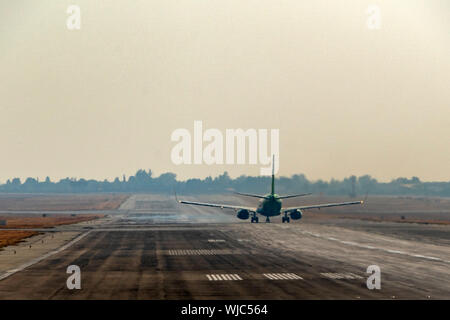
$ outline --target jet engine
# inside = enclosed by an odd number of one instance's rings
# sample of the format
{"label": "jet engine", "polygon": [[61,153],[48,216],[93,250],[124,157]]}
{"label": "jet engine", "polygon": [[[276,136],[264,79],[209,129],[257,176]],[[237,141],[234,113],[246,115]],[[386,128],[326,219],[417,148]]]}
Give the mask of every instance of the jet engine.
{"label": "jet engine", "polygon": [[302,218],[302,212],[300,210],[296,210],[291,212],[290,211],[290,215],[291,219],[296,220],[298,220]]}
{"label": "jet engine", "polygon": [[238,211],[237,216],[240,219],[245,220],[249,218],[249,211],[244,209],[242,209]]}

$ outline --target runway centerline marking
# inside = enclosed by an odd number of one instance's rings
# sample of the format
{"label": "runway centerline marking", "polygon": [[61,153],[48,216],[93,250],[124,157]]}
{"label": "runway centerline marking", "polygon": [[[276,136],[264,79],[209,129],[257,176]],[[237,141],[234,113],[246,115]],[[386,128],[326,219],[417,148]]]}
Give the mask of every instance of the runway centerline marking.
{"label": "runway centerline marking", "polygon": [[237,274],[207,274],[206,276],[209,281],[235,281],[244,280]]}
{"label": "runway centerline marking", "polygon": [[174,249],[170,250],[162,250],[162,253],[165,254],[172,256],[179,256],[200,255],[223,255],[244,254],[252,254],[249,252],[244,252],[240,250],[222,249]]}
{"label": "runway centerline marking", "polygon": [[352,280],[356,279],[360,279],[364,278],[360,276],[352,273],[321,273],[322,276],[325,277],[332,279],[336,279],[341,280],[343,279]]}
{"label": "runway centerline marking", "polygon": [[304,279],[300,276],[294,273],[264,273],[263,276],[270,280],[302,280]]}

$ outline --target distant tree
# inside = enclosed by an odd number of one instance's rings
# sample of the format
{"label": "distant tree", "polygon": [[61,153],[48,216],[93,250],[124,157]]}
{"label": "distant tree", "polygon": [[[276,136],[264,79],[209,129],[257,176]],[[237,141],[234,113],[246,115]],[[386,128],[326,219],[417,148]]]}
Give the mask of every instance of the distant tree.
{"label": "distant tree", "polygon": [[163,174],[162,174],[157,178],[155,183],[159,185],[162,188],[167,190],[176,185],[176,175],[172,173],[165,173]]}
{"label": "distant tree", "polygon": [[[210,175],[204,179],[189,179],[185,181],[178,181],[175,174],[168,172],[154,178],[151,170],[138,170],[134,176],[130,176],[127,181],[124,175],[122,181],[116,178],[111,182],[106,179],[102,181],[71,178],[65,178],[53,183],[48,176],[41,184],[38,179],[28,177],[22,185],[20,178],[8,179],[5,184],[0,185],[0,192],[58,192],[62,193],[75,192],[83,193],[98,192],[172,192],[173,187],[179,192],[192,193],[217,193],[228,192],[232,189],[240,191],[263,194],[270,191],[270,177],[255,177],[242,175],[232,180],[227,171],[213,179]],[[312,192],[322,194],[337,195],[374,194],[405,195],[450,196],[450,182],[422,182],[418,177],[414,176],[410,179],[402,177],[395,179],[388,183],[380,182],[368,175],[357,177],[351,176],[342,180],[332,179],[328,182],[322,180],[310,181],[302,174],[297,174],[290,177],[279,177],[276,181],[276,192],[282,194]]]}
{"label": "distant tree", "polygon": [[361,189],[362,193],[367,194],[370,192],[371,193],[374,191],[377,184],[377,180],[372,178],[370,175],[363,175],[365,176],[360,176],[358,179],[358,183]]}

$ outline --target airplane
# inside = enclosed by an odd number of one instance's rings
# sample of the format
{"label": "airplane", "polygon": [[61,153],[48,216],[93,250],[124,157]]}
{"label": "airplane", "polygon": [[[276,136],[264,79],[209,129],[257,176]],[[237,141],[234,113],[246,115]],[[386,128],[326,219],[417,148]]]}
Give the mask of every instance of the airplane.
{"label": "airplane", "polygon": [[363,204],[365,201],[358,201],[334,203],[300,206],[282,208],[282,199],[305,196],[312,193],[297,194],[282,196],[275,194],[275,183],[274,164],[275,160],[273,156],[272,165],[272,176],[271,193],[266,195],[260,195],[234,192],[237,194],[244,196],[252,197],[261,199],[258,208],[223,204],[208,203],[180,200],[176,199],[179,203],[183,204],[213,207],[224,209],[232,209],[237,211],[237,218],[244,220],[247,220],[251,215],[251,223],[258,223],[259,221],[258,214],[266,217],[266,223],[270,223],[270,217],[278,216],[282,214],[282,223],[290,223],[290,219],[294,220],[298,220],[302,218],[303,214],[302,210],[315,209],[349,205]]}

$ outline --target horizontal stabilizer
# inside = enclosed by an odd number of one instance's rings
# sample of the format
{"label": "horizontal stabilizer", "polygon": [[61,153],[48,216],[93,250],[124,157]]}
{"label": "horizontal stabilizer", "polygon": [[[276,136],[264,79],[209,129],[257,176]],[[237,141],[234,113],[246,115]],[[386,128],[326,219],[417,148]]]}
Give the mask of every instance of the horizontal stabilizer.
{"label": "horizontal stabilizer", "polygon": [[235,194],[245,196],[257,198],[264,199],[267,197],[263,195],[250,194],[246,193],[244,193],[234,192]]}
{"label": "horizontal stabilizer", "polygon": [[277,198],[281,199],[285,199],[289,198],[300,197],[310,195],[313,193],[304,193],[304,194],[288,195],[284,196],[280,196]]}

